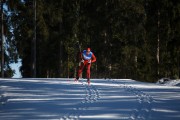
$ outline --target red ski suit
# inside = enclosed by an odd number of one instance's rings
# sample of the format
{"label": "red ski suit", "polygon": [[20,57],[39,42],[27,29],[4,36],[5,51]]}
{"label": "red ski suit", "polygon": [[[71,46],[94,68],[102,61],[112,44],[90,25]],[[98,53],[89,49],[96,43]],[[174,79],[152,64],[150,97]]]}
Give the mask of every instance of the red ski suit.
{"label": "red ski suit", "polygon": [[79,78],[84,68],[85,65],[87,69],[86,75],[88,80],[90,79],[90,71],[91,63],[95,62],[96,60],[96,58],[94,54],[90,51],[88,52],[87,50],[83,50],[85,51],[81,52],[80,57],[81,61],[77,75],[78,79]]}

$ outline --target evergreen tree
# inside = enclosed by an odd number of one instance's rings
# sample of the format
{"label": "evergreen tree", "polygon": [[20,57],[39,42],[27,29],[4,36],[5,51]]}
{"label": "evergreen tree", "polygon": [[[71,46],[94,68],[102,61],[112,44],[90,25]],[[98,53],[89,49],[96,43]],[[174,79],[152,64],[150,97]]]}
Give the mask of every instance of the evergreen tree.
{"label": "evergreen tree", "polygon": [[92,77],[98,78],[129,78],[153,82],[162,77],[166,77],[179,78],[180,72],[179,67],[180,55],[179,57],[180,49],[179,36],[180,26],[179,22],[180,2],[172,0],[162,0],[158,1],[152,0],[126,0],[122,1],[114,0],[105,0],[101,1],[97,0],[55,0],[51,1],[43,0],[36,0],[36,21],[34,21],[34,17],[33,0],[7,0],[7,5],[11,14],[9,15],[7,25],[11,34],[7,34],[8,44],[13,46],[10,50],[11,52],[10,59],[16,61],[19,56],[22,60],[21,72],[23,77],[32,77],[32,61],[33,47],[31,43],[34,38],[34,23],[36,22],[36,64],[37,71],[36,73],[37,77],[75,77],[76,68],[76,56],[79,51],[75,47],[78,40],[83,50],[87,47],[91,47],[97,58],[97,62],[92,65]]}

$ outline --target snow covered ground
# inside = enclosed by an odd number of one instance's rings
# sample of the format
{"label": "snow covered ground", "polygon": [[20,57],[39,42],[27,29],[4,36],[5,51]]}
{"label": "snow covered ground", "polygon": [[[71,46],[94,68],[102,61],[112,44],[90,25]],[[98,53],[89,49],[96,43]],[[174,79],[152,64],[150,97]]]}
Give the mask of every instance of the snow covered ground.
{"label": "snow covered ground", "polygon": [[180,87],[174,86],[170,86],[160,85],[153,83],[138,82],[133,80],[127,79],[91,79],[91,86],[88,86],[85,79],[80,80],[80,82],[74,82],[73,79],[63,78],[53,79],[0,79],[0,120],[99,120],[103,119],[107,120],[111,120],[115,119],[120,120],[180,120]]}
{"label": "snow covered ground", "polygon": [[180,88],[180,79],[175,80],[177,79],[173,80],[168,78],[163,78],[159,80],[158,79],[157,84],[160,84],[168,86],[179,86]]}

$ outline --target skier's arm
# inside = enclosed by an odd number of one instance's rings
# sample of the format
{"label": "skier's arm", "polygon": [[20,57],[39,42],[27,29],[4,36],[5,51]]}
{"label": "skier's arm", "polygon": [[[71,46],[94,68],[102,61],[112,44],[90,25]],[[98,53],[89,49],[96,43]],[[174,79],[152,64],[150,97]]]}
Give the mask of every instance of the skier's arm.
{"label": "skier's arm", "polygon": [[81,62],[85,63],[84,62],[83,56],[81,51],[79,58],[80,58],[80,62]]}
{"label": "skier's arm", "polygon": [[80,52],[79,57],[81,61],[83,59],[82,54],[82,52]]}
{"label": "skier's arm", "polygon": [[92,54],[92,58],[91,61],[92,63],[96,61],[96,58],[94,54]]}

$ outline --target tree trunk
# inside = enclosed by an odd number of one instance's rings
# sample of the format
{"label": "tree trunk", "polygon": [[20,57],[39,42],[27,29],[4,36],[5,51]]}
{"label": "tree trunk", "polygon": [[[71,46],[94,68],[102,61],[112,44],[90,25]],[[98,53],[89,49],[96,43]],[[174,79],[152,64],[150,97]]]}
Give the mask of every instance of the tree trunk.
{"label": "tree trunk", "polygon": [[1,76],[3,79],[4,75],[4,21],[3,8],[3,0],[1,0]]}
{"label": "tree trunk", "polygon": [[160,15],[160,11],[158,9],[158,22],[157,20],[158,27],[157,40],[157,56],[156,54],[157,60],[157,65],[158,63],[157,68],[157,73],[159,76],[159,68],[160,60],[160,56],[159,53],[160,55],[159,51],[160,53],[160,48],[159,44],[160,42],[160,38],[159,33],[160,35],[159,31],[160,27],[160,18],[159,20]]}
{"label": "tree trunk", "polygon": [[32,73],[31,71],[32,77],[34,77],[35,79],[36,75],[36,0],[34,0],[33,4],[34,8],[34,35],[32,41],[32,47],[31,45],[32,49],[32,57],[31,55],[32,59]]}

